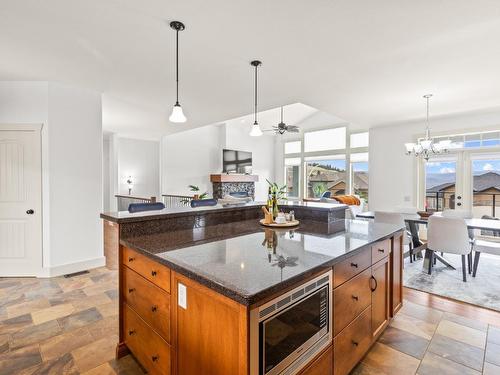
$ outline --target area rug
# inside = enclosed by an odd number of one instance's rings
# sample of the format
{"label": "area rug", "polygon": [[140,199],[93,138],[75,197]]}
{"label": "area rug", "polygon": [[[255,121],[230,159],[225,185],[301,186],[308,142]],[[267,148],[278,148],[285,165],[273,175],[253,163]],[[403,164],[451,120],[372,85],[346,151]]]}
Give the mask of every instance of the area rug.
{"label": "area rug", "polygon": [[500,257],[486,254],[482,254],[480,259],[478,271],[474,279],[471,274],[467,274],[467,282],[462,282],[461,259],[460,255],[444,254],[445,259],[454,266],[456,270],[447,267],[438,261],[434,268],[430,276],[423,268],[423,262],[422,258],[409,264],[409,258],[405,259],[405,267],[403,273],[404,285],[407,287],[451,298],[484,307],[500,311]]}

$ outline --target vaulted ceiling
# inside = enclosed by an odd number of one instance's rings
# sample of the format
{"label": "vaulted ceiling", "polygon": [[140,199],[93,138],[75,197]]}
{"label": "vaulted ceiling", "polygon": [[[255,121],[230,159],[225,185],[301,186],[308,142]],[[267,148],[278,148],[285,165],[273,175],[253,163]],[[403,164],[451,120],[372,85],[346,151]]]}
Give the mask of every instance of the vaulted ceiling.
{"label": "vaulted ceiling", "polygon": [[[260,108],[264,110],[292,103],[303,103],[343,119],[361,128],[422,117],[424,110],[423,94],[433,92],[432,112],[437,115],[500,107],[500,8],[498,0],[377,0],[317,0],[313,1],[295,0],[209,0],[44,0],[2,0],[0,4],[0,80],[52,80],[101,91],[103,95],[103,120],[105,129],[132,136],[156,137],[162,134],[223,121],[251,113],[253,108],[253,71],[248,62],[257,57],[264,62],[260,72]],[[181,69],[180,100],[188,117],[187,124],[177,125],[168,123],[168,115],[175,100],[174,69],[174,32],[167,26],[170,20],[182,20],[187,28],[180,35]]]}

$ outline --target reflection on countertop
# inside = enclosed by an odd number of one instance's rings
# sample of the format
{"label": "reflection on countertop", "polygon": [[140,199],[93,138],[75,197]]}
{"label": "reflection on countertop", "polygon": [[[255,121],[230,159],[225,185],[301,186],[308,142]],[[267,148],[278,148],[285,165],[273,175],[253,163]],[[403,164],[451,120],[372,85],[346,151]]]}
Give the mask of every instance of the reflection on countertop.
{"label": "reflection on countertop", "polygon": [[121,241],[122,244],[139,251],[177,271],[243,304],[250,305],[309,276],[329,267],[371,244],[391,236],[403,229],[395,225],[377,223],[363,220],[345,220],[345,231],[337,232],[327,223],[303,220],[296,229],[271,229],[262,227],[255,219],[237,222],[199,227],[190,229],[133,237]]}

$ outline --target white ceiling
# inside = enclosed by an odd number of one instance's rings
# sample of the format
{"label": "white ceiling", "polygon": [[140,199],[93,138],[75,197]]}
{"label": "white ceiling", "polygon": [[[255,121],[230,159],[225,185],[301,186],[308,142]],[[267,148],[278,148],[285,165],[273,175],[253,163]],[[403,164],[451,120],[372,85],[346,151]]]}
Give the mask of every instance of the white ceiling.
{"label": "white ceiling", "polygon": [[[421,117],[424,112],[423,93],[434,92],[431,110],[435,116],[500,106],[500,6],[498,0],[367,0],[363,1],[245,0],[160,0],[0,0],[0,80],[52,80],[103,91],[103,128],[128,136],[155,137],[167,133],[223,121],[251,113],[253,108],[253,71],[248,62],[255,58],[263,60],[260,77],[260,108],[264,110],[292,103],[303,103],[339,117],[361,128]],[[167,117],[175,100],[174,83],[174,33],[165,22],[179,19],[187,25],[180,37],[181,66],[180,101],[190,122],[182,125],[168,124]]]}

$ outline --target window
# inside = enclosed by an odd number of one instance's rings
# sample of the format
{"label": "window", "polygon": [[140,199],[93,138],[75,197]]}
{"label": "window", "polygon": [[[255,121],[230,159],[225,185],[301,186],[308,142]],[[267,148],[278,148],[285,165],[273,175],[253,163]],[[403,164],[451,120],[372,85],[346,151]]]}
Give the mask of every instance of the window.
{"label": "window", "polygon": [[285,154],[289,154],[300,153],[301,151],[301,141],[293,141],[291,142],[286,142],[284,147],[285,153]]}
{"label": "window", "polygon": [[329,191],[331,195],[341,195],[346,194],[346,166],[345,155],[330,155],[332,156],[310,157],[305,157],[305,168],[306,198],[319,198],[327,191]]}
{"label": "window", "polygon": [[369,184],[368,163],[368,153],[355,153],[351,155],[351,179],[352,177],[351,185],[351,189],[353,193],[359,196],[368,202],[368,188]]}
{"label": "window", "polygon": [[350,146],[351,148],[355,148],[368,147],[369,145],[369,134],[368,132],[365,132],[361,133],[355,133],[350,135]]}
{"label": "window", "polygon": [[335,128],[309,132],[304,133],[304,152],[312,152],[345,149],[346,145],[346,127],[338,127],[340,128]]}
{"label": "window", "polygon": [[287,186],[288,193],[288,197],[294,198],[298,198],[300,195],[299,189],[300,183],[300,168],[301,158],[285,158],[285,183]]}
{"label": "window", "polygon": [[429,160],[425,164],[425,206],[426,210],[437,211],[442,211],[445,209],[454,209],[455,207],[456,170],[457,161],[446,158],[438,158]]}

